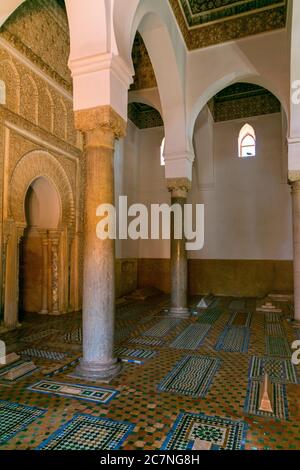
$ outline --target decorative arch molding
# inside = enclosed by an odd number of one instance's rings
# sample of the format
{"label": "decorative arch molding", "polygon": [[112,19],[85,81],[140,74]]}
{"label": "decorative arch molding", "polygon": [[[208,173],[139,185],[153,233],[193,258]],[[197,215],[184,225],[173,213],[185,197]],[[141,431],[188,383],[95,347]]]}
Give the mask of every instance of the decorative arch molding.
{"label": "decorative arch molding", "polygon": [[45,177],[54,185],[59,195],[61,203],[61,226],[68,226],[74,233],[75,223],[75,212],[74,197],[69,179],[65,171],[53,155],[46,151],[40,150],[36,150],[24,155],[17,164],[13,172],[10,182],[11,187],[15,189],[10,192],[10,196],[9,205],[11,218],[15,221],[17,225],[26,226],[26,222],[24,202],[27,191],[31,183],[39,177]]}
{"label": "decorative arch molding", "polygon": [[286,117],[288,125],[289,123],[289,110],[285,98],[273,85],[269,80],[264,79],[264,77],[246,74],[242,72],[233,72],[215,81],[200,94],[198,98],[194,103],[189,113],[188,129],[187,129],[190,142],[192,142],[195,125],[197,119],[200,113],[210,99],[225,88],[238,82],[249,83],[260,86],[271,92],[279,101],[282,107],[283,112]]}

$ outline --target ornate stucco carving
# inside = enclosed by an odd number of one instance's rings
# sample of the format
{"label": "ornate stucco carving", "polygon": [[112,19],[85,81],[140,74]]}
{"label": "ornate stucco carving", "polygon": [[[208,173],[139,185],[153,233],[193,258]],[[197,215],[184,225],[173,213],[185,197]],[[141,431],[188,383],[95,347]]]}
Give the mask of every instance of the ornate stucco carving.
{"label": "ornate stucco carving", "polygon": [[[47,83],[30,69],[22,64],[0,46],[0,80],[4,80],[6,87],[6,107],[17,114],[19,114],[27,120],[31,122],[72,145],[80,148],[80,141],[77,137],[77,132],[74,125],[74,115],[72,101],[69,100],[56,89]],[[1,52],[5,58],[1,60]]]}
{"label": "ornate stucco carving", "polygon": [[61,201],[61,224],[74,228],[75,216],[75,212],[74,197],[71,185],[66,173],[56,159],[50,153],[43,151],[33,151],[23,157],[18,163],[15,168],[10,181],[10,186],[15,190],[10,192],[9,199],[10,216],[19,224],[26,224],[24,205],[25,197],[29,186],[35,179],[42,176],[47,178],[53,183],[57,190]]}
{"label": "ornate stucco carving", "polygon": [[171,194],[172,198],[187,198],[188,193],[191,188],[191,181],[186,178],[170,178],[172,179],[167,179],[167,185],[168,189]]}
{"label": "ornate stucco carving", "polygon": [[9,42],[32,62],[66,89],[71,90],[72,83],[70,71],[68,67],[69,47],[69,36],[67,15],[64,9],[54,0],[27,0],[24,4],[20,6],[6,22],[1,29],[0,36]]}
{"label": "ornate stucco carving", "polygon": [[116,138],[120,138],[125,136],[127,123],[124,120],[110,105],[105,105],[85,110],[75,111],[75,124],[76,128],[84,132],[86,132],[101,128],[106,128],[112,130]]}

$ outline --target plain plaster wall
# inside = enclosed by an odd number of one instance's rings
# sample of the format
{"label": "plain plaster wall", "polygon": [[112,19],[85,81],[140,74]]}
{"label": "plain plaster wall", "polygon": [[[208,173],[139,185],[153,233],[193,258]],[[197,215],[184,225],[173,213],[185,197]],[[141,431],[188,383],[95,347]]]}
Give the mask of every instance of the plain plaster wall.
{"label": "plain plaster wall", "polygon": [[[282,118],[280,113],[218,123],[214,123],[206,106],[196,121],[194,140],[196,158],[193,171],[193,183],[188,202],[205,204],[205,244],[203,250],[189,253],[191,259],[256,260],[292,260],[292,233],[290,189],[286,180],[286,154],[284,150],[285,135],[282,131]],[[117,194],[127,194],[129,203],[138,202],[150,207],[150,203],[169,203],[170,199],[164,175],[164,167],[160,165],[160,147],[164,134],[163,128],[139,130],[130,122],[127,136],[116,153],[116,178]],[[127,240],[118,243],[118,256],[122,258],[169,258],[169,240],[145,240],[135,241]],[[257,157],[242,160],[238,156],[238,137],[240,129],[248,121],[255,129],[257,140]]]}
{"label": "plain plaster wall", "polygon": [[[212,123],[209,111],[205,110],[197,119],[194,137],[195,150],[197,162],[194,168],[193,186],[188,199],[192,204],[205,203],[205,242],[203,251],[189,253],[190,258],[240,260],[291,260],[293,256],[292,251],[292,230],[290,189],[286,177],[286,162],[283,141],[281,113],[217,123]],[[257,141],[256,157],[242,159],[238,157],[238,138],[240,129],[247,122],[254,127]],[[207,113],[208,119],[204,118]]]}

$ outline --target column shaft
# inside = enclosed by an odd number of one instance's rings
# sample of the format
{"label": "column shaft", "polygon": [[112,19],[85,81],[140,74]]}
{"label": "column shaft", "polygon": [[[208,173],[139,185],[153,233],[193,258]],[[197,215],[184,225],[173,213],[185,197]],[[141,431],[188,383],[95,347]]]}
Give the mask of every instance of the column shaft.
{"label": "column shaft", "polygon": [[[185,239],[183,234],[182,239],[174,239],[174,216],[172,213],[171,222],[171,314],[188,315],[187,300],[187,256],[185,248]],[[184,205],[186,199],[176,197],[171,199],[172,205],[177,204],[181,206],[183,215]]]}
{"label": "column shaft", "polygon": [[[86,144],[85,152],[86,164],[85,217],[84,226],[84,263],[83,286],[83,357],[76,371],[77,375],[92,379],[110,379],[120,371],[121,365],[114,356],[114,327],[115,305],[115,243],[113,239],[108,238],[104,240],[97,238],[96,229],[100,219],[96,215],[97,207],[101,204],[114,204],[114,146],[115,138],[121,135],[120,128],[125,124],[111,108],[102,107],[106,109],[93,110],[92,118],[87,121],[83,119],[85,123],[81,129],[85,130]],[[98,121],[97,116],[102,120],[102,126],[97,126],[97,122],[91,129],[92,121]],[[84,117],[83,113],[77,121]],[[115,126],[117,120],[120,125]],[[86,128],[86,122],[90,127]]]}
{"label": "column shaft", "polygon": [[47,232],[43,234],[42,235],[42,288],[42,305],[40,313],[43,314],[48,314],[48,242],[49,244],[48,239]]}
{"label": "column shaft", "polygon": [[300,181],[296,181],[292,183],[292,196],[293,218],[293,237],[294,259],[293,263],[294,277],[294,319],[300,322]]}
{"label": "column shaft", "polygon": [[15,328],[19,325],[18,321],[19,301],[19,244],[25,227],[17,227],[11,224],[10,229],[10,233],[7,240],[6,259],[5,293],[4,322],[4,326],[8,328]]}
{"label": "column shaft", "polygon": [[186,202],[187,194],[190,187],[190,182],[184,179],[176,179],[168,182],[168,187],[171,194],[171,201],[172,205],[176,204],[180,206],[182,214],[181,225],[182,236],[179,240],[175,238],[174,212],[171,216],[171,306],[169,314],[173,316],[188,317],[189,313],[187,297],[188,285],[188,276],[187,255],[185,247],[184,226],[184,205]]}

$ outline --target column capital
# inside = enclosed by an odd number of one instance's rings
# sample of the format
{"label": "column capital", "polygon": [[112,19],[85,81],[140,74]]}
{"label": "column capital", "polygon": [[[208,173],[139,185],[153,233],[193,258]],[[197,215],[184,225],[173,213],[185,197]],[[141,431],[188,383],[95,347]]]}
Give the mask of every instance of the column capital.
{"label": "column capital", "polygon": [[172,179],[167,179],[167,186],[172,198],[187,198],[188,193],[191,188],[191,181],[187,178],[170,178]]}
{"label": "column capital", "polygon": [[300,191],[300,179],[296,180],[293,181],[289,180],[289,183],[291,187],[291,192],[292,194]]}
{"label": "column capital", "polygon": [[58,244],[60,239],[61,233],[61,231],[59,230],[49,230],[48,233],[49,240],[51,240],[52,244]]}
{"label": "column capital", "polygon": [[300,170],[289,170],[288,173],[288,180],[289,184],[294,186],[294,184],[299,183],[300,183]]}
{"label": "column capital", "polygon": [[127,124],[125,120],[109,105],[104,105],[93,108],[82,110],[75,111],[75,128],[89,134],[90,131],[96,131],[100,129],[105,129],[109,130],[113,132],[115,138],[120,138],[125,136]]}
{"label": "column capital", "polygon": [[17,225],[16,230],[17,237],[17,241],[19,244],[21,240],[24,235],[24,231],[26,227],[25,225]]}

